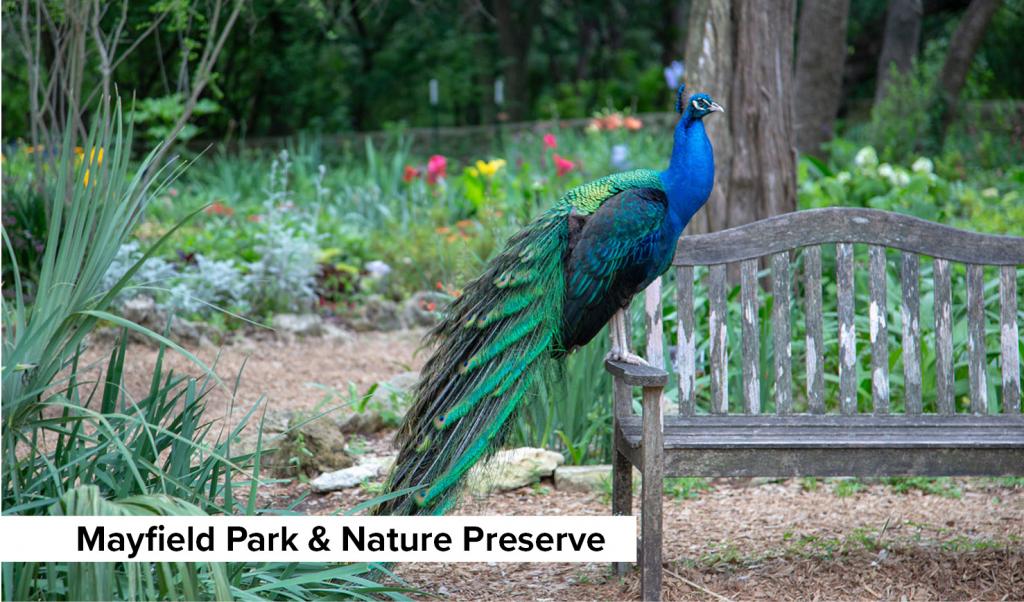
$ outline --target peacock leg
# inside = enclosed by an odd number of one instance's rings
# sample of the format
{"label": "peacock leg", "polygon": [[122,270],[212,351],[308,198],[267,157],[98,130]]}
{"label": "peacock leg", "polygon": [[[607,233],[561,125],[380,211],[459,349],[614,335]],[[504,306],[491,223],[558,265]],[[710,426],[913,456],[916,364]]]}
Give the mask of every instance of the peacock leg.
{"label": "peacock leg", "polygon": [[609,323],[609,327],[611,334],[611,343],[612,347],[605,359],[638,365],[649,365],[645,359],[629,351],[629,347],[628,338],[626,330],[626,316],[625,311],[620,309],[613,316]]}

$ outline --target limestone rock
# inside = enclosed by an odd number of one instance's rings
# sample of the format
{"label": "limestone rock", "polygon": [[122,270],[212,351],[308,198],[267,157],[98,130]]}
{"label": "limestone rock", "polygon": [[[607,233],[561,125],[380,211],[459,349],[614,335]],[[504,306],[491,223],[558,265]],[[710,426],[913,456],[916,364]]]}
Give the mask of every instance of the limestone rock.
{"label": "limestone rock", "polygon": [[443,313],[449,302],[449,297],[441,293],[430,291],[421,291],[416,293],[404,303],[403,315],[406,325],[412,327],[416,326],[431,327],[437,324],[443,316]]}
{"label": "limestone rock", "polygon": [[321,417],[305,423],[307,417],[296,415],[289,422],[289,430],[277,444],[277,450],[272,459],[271,471],[278,476],[295,476],[300,472],[308,476],[350,467],[354,462],[345,449],[345,437],[338,425],[327,417]]}
{"label": "limestone rock", "polygon": [[559,453],[537,448],[518,448],[509,450],[502,450],[497,453],[485,464],[474,467],[469,476],[469,490],[476,494],[509,491],[538,482],[542,478],[551,476],[559,465],[564,464],[564,457]]}
{"label": "limestone rock", "polygon": [[277,330],[304,337],[317,337],[323,335],[325,331],[323,319],[319,315],[314,313],[300,314],[281,313],[274,316],[272,320],[272,327]]}
{"label": "limestone rock", "polygon": [[359,464],[340,470],[328,472],[320,475],[309,483],[315,493],[323,493],[358,486],[363,482],[385,474],[389,471],[397,456],[385,456],[381,457],[363,457]]}
{"label": "limestone rock", "polygon": [[358,332],[373,331],[379,331],[388,332],[398,330],[403,327],[399,305],[378,295],[373,295],[365,299],[360,305],[357,314],[350,319],[352,328]]}
{"label": "limestone rock", "polygon": [[591,465],[589,466],[560,466],[555,470],[554,479],[556,489],[563,491],[585,493],[597,493],[607,490],[612,476],[612,465]]}

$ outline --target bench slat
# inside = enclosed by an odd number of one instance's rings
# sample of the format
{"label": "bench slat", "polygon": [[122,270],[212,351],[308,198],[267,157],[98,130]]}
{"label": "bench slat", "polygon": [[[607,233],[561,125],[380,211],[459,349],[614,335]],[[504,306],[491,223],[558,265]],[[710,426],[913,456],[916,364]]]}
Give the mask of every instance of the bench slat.
{"label": "bench slat", "polygon": [[840,406],[843,414],[850,415],[857,413],[856,382],[856,336],[854,322],[854,298],[853,245],[849,243],[837,243],[836,249],[839,340],[839,360]]}
{"label": "bench slat", "polygon": [[887,291],[886,256],[885,247],[874,245],[869,247],[870,304],[869,311],[869,331],[872,350],[872,398],[874,413],[882,415],[889,413],[889,365],[887,315]]}
{"label": "bench slat", "polygon": [[968,352],[969,386],[971,405],[971,411],[976,414],[983,414],[987,412],[987,386],[984,330],[985,326],[984,288],[984,274],[982,265],[968,264],[967,269],[968,336]]}
{"label": "bench slat", "polygon": [[792,350],[791,335],[789,259],[788,251],[772,255],[772,284],[773,298],[772,325],[774,360],[774,369],[776,385],[776,410],[778,414],[788,414],[792,412],[792,383],[791,364]]}
{"label": "bench slat", "polygon": [[1017,320],[1017,291],[1016,270],[1015,266],[1003,266],[1000,270],[1000,303],[1001,307],[1000,330],[1003,398],[1003,413],[1008,414],[1018,414],[1021,410],[1021,386],[1020,379],[1019,334]]}
{"label": "bench slat", "polygon": [[745,260],[741,265],[742,335],[743,355],[743,369],[744,413],[749,414],[760,414],[760,407],[759,352],[760,354],[758,284],[757,280],[758,260]]}
{"label": "bench slat", "polygon": [[710,307],[709,320],[710,326],[711,396],[711,413],[728,413],[728,364],[727,360],[728,342],[726,315],[726,264],[717,264],[710,266],[708,284]]}
{"label": "bench slat", "polygon": [[821,246],[812,246],[804,250],[806,349],[806,391],[808,399],[808,410],[812,413],[824,413],[824,354],[821,287]]}
{"label": "bench slat", "polygon": [[901,273],[902,303],[901,307],[902,321],[902,333],[905,409],[908,414],[920,414],[922,410],[921,387],[920,332],[919,321],[919,255],[903,251]]}
{"label": "bench slat", "polygon": [[934,322],[936,337],[936,381],[938,411],[942,414],[955,414],[954,397],[954,376],[952,362],[952,317],[951,282],[949,262],[943,259],[936,258],[933,262],[934,306]]}
{"label": "bench slat", "polygon": [[695,413],[695,348],[694,325],[693,281],[694,269],[688,265],[677,268],[677,348],[676,367],[678,375],[679,399],[679,415],[690,416]]}
{"label": "bench slat", "polygon": [[645,358],[650,365],[659,368],[664,368],[663,331],[663,321],[661,297],[662,285],[662,280],[659,276],[645,289],[644,298],[646,345]]}

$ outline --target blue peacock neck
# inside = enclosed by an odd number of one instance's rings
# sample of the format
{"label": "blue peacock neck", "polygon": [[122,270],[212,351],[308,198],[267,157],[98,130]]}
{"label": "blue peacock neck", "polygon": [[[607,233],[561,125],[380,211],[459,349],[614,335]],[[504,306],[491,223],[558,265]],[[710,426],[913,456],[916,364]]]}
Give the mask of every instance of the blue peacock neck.
{"label": "blue peacock neck", "polygon": [[688,109],[675,128],[673,149],[668,168],[659,174],[669,200],[670,220],[679,233],[707,200],[712,188],[714,179],[714,164],[712,148],[701,119],[694,119]]}

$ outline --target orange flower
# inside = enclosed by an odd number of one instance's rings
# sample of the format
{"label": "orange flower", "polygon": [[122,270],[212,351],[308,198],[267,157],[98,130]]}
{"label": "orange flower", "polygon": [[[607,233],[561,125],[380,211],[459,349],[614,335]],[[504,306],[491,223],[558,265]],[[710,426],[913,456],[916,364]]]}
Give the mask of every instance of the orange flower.
{"label": "orange flower", "polygon": [[443,226],[435,229],[436,234],[442,234],[442,235],[451,233],[450,232],[450,228],[445,226]]}
{"label": "orange flower", "polygon": [[614,130],[619,128],[623,126],[623,120],[620,114],[616,113],[612,113],[604,119],[604,128],[608,130]]}
{"label": "orange flower", "polygon": [[641,120],[637,118],[632,116],[624,117],[623,124],[627,130],[636,131],[642,128],[643,124]]}
{"label": "orange flower", "polygon": [[474,222],[468,219],[464,219],[456,222],[456,226],[461,229],[465,229],[472,226]]}

